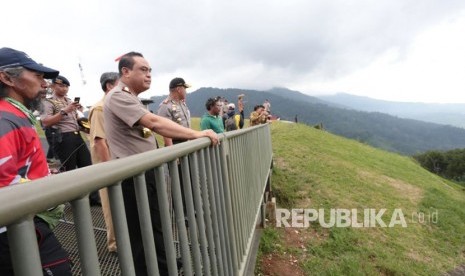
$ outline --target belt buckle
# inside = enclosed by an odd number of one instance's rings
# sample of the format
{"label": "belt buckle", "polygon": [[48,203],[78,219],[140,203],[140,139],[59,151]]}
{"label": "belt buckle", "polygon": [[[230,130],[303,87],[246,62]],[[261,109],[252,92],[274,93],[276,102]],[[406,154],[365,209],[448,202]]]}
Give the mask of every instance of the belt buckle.
{"label": "belt buckle", "polygon": [[78,135],[80,133],[78,131],[74,131],[74,134]]}

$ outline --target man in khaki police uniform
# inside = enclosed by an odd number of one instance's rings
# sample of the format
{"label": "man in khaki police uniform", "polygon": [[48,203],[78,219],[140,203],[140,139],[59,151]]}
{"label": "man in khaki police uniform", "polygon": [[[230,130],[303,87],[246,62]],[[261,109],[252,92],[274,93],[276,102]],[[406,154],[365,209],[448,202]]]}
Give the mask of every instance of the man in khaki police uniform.
{"label": "man in khaki police uniform", "polygon": [[[164,100],[160,105],[158,111],[158,115],[169,119],[187,128],[191,128],[191,123],[190,112],[185,102],[186,96],[186,89],[190,87],[182,78],[174,78],[169,85],[170,93],[167,99]],[[168,137],[164,137],[164,142],[165,146],[168,146],[186,141],[187,140],[181,139],[172,139]]]}
{"label": "man in khaki police uniform", "polygon": [[[55,153],[59,157],[63,170],[68,171],[91,165],[91,160],[90,153],[84,141],[81,136],[78,121],[78,115],[77,110],[81,105],[77,102],[73,102],[67,95],[69,89],[70,83],[64,76],[60,75],[53,79],[51,87],[53,94],[51,98],[47,99],[43,102],[43,111],[41,114],[41,121],[43,126],[47,128],[51,128],[54,140],[52,143]],[[89,197],[91,205],[100,205],[100,200],[97,192],[92,192]]]}
{"label": "man in khaki police uniform", "polygon": [[[218,136],[210,130],[204,131],[196,131],[182,126],[167,119],[152,113],[145,108],[138,97],[139,94],[149,89],[151,82],[151,68],[148,62],[140,53],[130,52],[121,57],[118,65],[120,77],[120,83],[107,94],[104,104],[104,127],[112,158],[117,159],[152,150],[157,147],[154,136],[146,137],[143,130],[144,127],[156,132],[165,137],[188,140],[204,137],[210,138],[213,145],[218,144]],[[131,177],[122,181],[122,188],[127,221],[136,275],[147,275],[147,271],[136,200],[133,178]],[[145,174],[146,183],[148,194],[152,225],[153,229],[160,275],[168,275],[165,251],[157,193],[157,189],[153,170],[148,170]]]}
{"label": "man in khaki police uniform", "polygon": [[[101,87],[105,94],[103,98],[92,106],[89,113],[90,130],[89,135],[92,163],[95,164],[111,160],[110,153],[107,142],[103,124],[103,105],[105,96],[112,88],[116,86],[120,75],[116,72],[108,72],[102,74],[100,79]],[[116,252],[117,249],[114,231],[110,208],[107,188],[99,189],[99,194],[101,199],[102,209],[107,230],[107,247],[110,252]]]}

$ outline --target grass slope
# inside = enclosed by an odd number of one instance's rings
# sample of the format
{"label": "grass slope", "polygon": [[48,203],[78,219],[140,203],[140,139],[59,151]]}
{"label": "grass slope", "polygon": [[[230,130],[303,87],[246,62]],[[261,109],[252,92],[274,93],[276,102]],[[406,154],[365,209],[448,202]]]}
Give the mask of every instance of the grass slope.
{"label": "grass slope", "polygon": [[[298,247],[288,243],[289,229],[279,228],[267,228],[262,238],[259,266],[260,274],[266,274],[260,266],[269,255],[285,256],[294,255],[303,273],[309,275],[434,275],[448,271],[465,262],[465,189],[461,186],[443,179],[426,171],[409,158],[381,150],[299,124],[273,123],[271,127],[275,165],[273,172],[273,187],[279,208],[302,208],[325,209],[325,217],[329,220],[329,208],[357,209],[359,216],[358,220],[363,222],[363,208],[388,209],[382,219],[389,224],[393,210],[400,207],[406,219],[407,227],[396,226],[391,228],[374,227],[370,228],[323,228],[316,221],[307,228],[296,229],[304,245]],[[427,217],[437,211],[437,222],[429,221]],[[419,220],[418,213],[425,214],[425,222]]]}

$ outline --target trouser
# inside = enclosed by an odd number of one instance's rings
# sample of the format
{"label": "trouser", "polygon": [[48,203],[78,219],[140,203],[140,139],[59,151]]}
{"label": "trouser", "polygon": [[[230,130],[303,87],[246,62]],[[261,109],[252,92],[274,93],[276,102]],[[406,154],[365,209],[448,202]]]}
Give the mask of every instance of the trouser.
{"label": "trouser", "polygon": [[[38,244],[41,262],[43,270],[43,274],[47,276],[62,276],[72,275],[70,261],[67,253],[63,248],[47,224],[42,219],[35,217],[34,221]],[[14,275],[11,259],[8,238],[8,231],[0,234],[0,275],[5,276]],[[29,260],[22,260],[26,262]]]}
{"label": "trouser", "polygon": [[54,136],[56,135],[55,129],[49,128],[45,128],[44,130],[46,138],[47,141],[49,146],[48,149],[46,158],[49,159],[54,159],[52,158],[58,159],[58,157],[55,152],[54,149],[55,142],[56,140]]}
{"label": "trouser", "polygon": [[[129,234],[136,273],[136,276],[147,275],[147,270],[143,242],[141,234],[140,224],[133,178],[132,177],[122,181],[122,188]],[[166,255],[163,236],[159,205],[158,204],[157,190],[155,180],[155,175],[152,169],[145,173],[145,177],[148,196],[153,231],[160,275],[169,275],[167,266]],[[161,190],[159,192],[167,192]]]}
{"label": "trouser", "polygon": [[80,135],[80,132],[76,131],[77,132],[66,132],[61,134],[61,142],[55,142],[54,145],[55,145],[54,149],[59,158],[62,165],[65,171],[69,171],[74,169],[88,166],[92,164],[91,160],[90,153],[84,141]]}
{"label": "trouser", "polygon": [[[57,138],[54,144],[55,145],[54,149],[59,158],[62,167],[64,171],[70,171],[75,169],[84,167],[88,166],[92,164],[91,159],[90,153],[84,141],[81,136],[79,130],[74,132],[69,132],[61,133],[61,139]],[[97,191],[93,191],[89,196],[91,203],[95,203],[100,202],[99,195]]]}
{"label": "trouser", "polygon": [[116,252],[117,250],[115,235],[110,207],[109,199],[108,194],[108,188],[104,188],[99,190],[99,193],[101,201],[102,209],[106,226],[107,232],[107,245],[108,251],[112,252]]}

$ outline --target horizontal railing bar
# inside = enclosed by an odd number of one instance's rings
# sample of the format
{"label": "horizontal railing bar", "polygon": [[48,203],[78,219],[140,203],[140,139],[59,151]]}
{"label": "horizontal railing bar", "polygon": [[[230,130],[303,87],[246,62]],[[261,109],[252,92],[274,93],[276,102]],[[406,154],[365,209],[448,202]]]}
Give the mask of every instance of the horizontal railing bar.
{"label": "horizontal railing bar", "polygon": [[[28,215],[37,213],[62,203],[71,201],[84,195],[90,192],[110,185],[123,179],[133,176],[160,165],[208,146],[211,141],[207,138],[202,138],[172,146],[154,150],[120,159],[106,162],[39,179],[23,184],[3,188],[0,192],[0,226],[4,226],[12,223]],[[221,134],[219,138],[224,139]]]}
{"label": "horizontal railing bar", "polygon": [[263,124],[259,125],[242,129],[240,129],[233,131],[223,133],[223,135],[229,139],[229,138],[233,138],[239,136],[241,136],[247,133],[255,131],[255,130],[260,128],[267,127],[267,124]]}
{"label": "horizontal railing bar", "polygon": [[[201,138],[172,146],[158,149],[116,160],[106,162],[43,178],[21,185],[16,185],[3,188],[0,193],[0,227],[10,224],[30,214],[38,213],[42,211],[62,203],[71,201],[84,195],[92,191],[108,186],[125,178],[133,176],[182,156],[184,156],[203,148],[207,147],[212,142],[207,138]],[[258,127],[254,127],[218,135],[221,141],[228,137],[234,137],[252,131]],[[90,177],[93,181],[88,181]]]}

